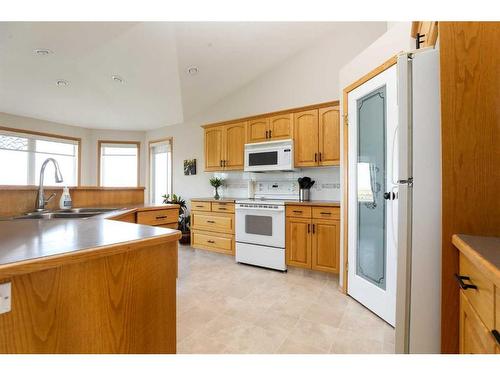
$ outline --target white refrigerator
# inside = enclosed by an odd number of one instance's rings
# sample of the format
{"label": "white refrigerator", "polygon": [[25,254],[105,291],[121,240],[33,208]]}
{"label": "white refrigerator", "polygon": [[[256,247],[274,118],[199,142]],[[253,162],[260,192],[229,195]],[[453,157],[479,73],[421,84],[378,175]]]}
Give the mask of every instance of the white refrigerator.
{"label": "white refrigerator", "polygon": [[398,104],[399,112],[397,136],[398,142],[398,228],[396,315],[396,353],[440,353],[441,319],[441,138],[440,113],[439,49],[427,49],[399,55],[397,64],[398,72]]}

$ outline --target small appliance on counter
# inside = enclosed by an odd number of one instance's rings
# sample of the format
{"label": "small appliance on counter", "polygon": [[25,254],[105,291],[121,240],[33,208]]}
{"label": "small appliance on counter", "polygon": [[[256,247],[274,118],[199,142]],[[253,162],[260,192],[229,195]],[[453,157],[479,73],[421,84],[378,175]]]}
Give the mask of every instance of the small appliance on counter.
{"label": "small appliance on counter", "polygon": [[299,201],[309,201],[310,199],[310,189],[314,184],[316,182],[309,177],[300,177],[302,178],[298,178],[299,190]]}

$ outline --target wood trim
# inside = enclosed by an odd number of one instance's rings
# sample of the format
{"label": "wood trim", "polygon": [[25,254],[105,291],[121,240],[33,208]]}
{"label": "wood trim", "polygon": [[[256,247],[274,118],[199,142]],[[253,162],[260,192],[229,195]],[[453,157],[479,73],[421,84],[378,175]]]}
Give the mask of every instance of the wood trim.
{"label": "wood trim", "polygon": [[421,48],[424,47],[435,46],[437,41],[438,33],[438,21],[412,21],[412,27],[410,35],[412,38],[416,38],[418,33],[422,31],[422,27],[428,26],[428,31],[425,32],[425,39],[422,41]]}
{"label": "wood trim", "polygon": [[280,115],[297,112],[333,106],[339,106],[340,103],[338,99],[334,101],[326,102],[288,109],[287,109],[251,116],[229,120],[213,123],[202,125],[203,128],[208,128],[223,125],[225,125],[236,122],[243,122],[256,119],[275,116]]}
{"label": "wood trim", "polygon": [[173,145],[174,141],[174,137],[170,136],[171,137],[166,137],[158,139],[148,141],[147,154],[148,154],[147,159],[147,164],[146,168],[147,172],[147,180],[146,184],[149,187],[148,198],[149,203],[152,203],[152,199],[151,192],[152,192],[151,185],[151,151],[151,145],[155,143],[170,142],[171,154],[170,167],[171,175],[171,179],[170,177],[171,183],[170,190],[173,194],[173,169],[174,149]]}
{"label": "wood trim", "polygon": [[[122,191],[123,190],[143,190],[146,188],[141,186],[135,187],[109,187],[87,186],[69,186],[69,190],[103,190],[107,191],[118,190]],[[0,191],[7,190],[30,191],[37,191],[39,186],[33,185],[0,185]],[[45,190],[50,190],[61,189],[62,191],[62,186],[54,186],[44,185]]]}
{"label": "wood trim", "polygon": [[342,250],[343,252],[343,275],[342,273],[343,282],[342,291],[347,295],[348,271],[348,189],[348,108],[348,94],[358,87],[397,63],[397,55],[390,58],[382,64],[363,76],[361,78],[344,88],[343,93],[343,157],[342,161],[343,169],[343,224],[341,229],[344,241]]}
{"label": "wood trim", "polygon": [[[82,162],[82,139],[80,138],[61,135],[52,133],[48,133],[35,131],[0,126],[0,130],[2,130],[17,133],[22,133],[32,135],[36,135],[44,137],[56,138],[67,140],[75,141],[78,145],[78,167],[77,182],[77,186],[80,186],[81,182],[81,178],[82,170],[81,166]],[[4,187],[0,185],[0,189]]]}
{"label": "wood trim", "polygon": [[141,141],[127,141],[105,140],[98,140],[97,155],[97,186],[101,188],[101,148],[103,143],[114,144],[133,144],[137,145],[138,154],[137,163],[137,187],[141,186],[140,185],[140,172],[141,154],[140,156],[141,150]]}

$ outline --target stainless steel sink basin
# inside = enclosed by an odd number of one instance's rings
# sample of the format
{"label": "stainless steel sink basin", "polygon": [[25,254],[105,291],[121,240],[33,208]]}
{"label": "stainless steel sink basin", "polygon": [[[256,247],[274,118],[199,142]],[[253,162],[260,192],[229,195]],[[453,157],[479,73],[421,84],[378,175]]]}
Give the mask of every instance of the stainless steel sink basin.
{"label": "stainless steel sink basin", "polygon": [[73,208],[73,209],[53,211],[54,212],[31,212],[20,216],[14,217],[15,220],[22,219],[65,219],[86,218],[117,210],[116,208]]}

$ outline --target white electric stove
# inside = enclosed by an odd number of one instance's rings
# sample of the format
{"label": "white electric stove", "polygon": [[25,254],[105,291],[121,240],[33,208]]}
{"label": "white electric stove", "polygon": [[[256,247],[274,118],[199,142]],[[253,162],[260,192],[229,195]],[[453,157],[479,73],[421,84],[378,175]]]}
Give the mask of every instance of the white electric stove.
{"label": "white electric stove", "polygon": [[287,270],[285,259],[285,200],[298,200],[298,188],[297,183],[292,181],[266,182],[256,182],[255,198],[237,200],[235,205],[236,217],[236,261],[239,262],[283,271]]}

